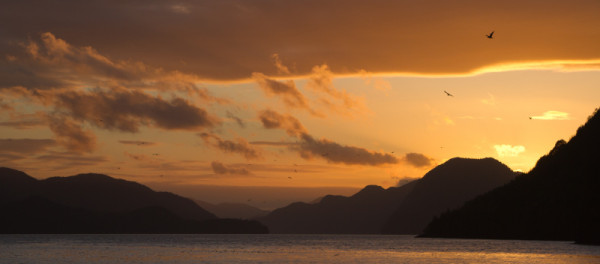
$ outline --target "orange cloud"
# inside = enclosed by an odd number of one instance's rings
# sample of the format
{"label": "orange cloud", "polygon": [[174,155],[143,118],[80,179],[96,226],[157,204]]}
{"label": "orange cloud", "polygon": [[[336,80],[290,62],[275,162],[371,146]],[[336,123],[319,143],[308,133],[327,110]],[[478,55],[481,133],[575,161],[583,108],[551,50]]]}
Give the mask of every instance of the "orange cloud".
{"label": "orange cloud", "polygon": [[211,162],[211,167],[214,173],[219,174],[225,174],[244,175],[251,175],[250,171],[244,168],[233,168],[226,166],[222,163],[220,162],[215,161]]}
{"label": "orange cloud", "polygon": [[217,148],[227,153],[234,153],[243,155],[247,159],[258,159],[262,157],[260,150],[254,147],[250,144],[243,138],[237,138],[236,141],[226,140],[223,139],[217,135],[214,134],[204,133],[197,134],[203,139],[206,144]]}
{"label": "orange cloud", "polygon": [[410,165],[414,167],[419,168],[431,167],[435,165],[435,160],[432,158],[426,156],[426,155],[419,153],[406,153],[402,160]]}
{"label": "orange cloud", "polygon": [[[504,63],[561,60],[587,60],[600,58],[600,52],[597,48],[600,38],[593,30],[600,24],[600,7],[596,0],[582,0],[574,4],[568,1],[556,0],[505,1],[499,2],[465,0],[436,2],[403,0],[396,1],[380,0],[368,1],[348,0],[342,5],[334,0],[278,1],[223,1],[217,2],[206,0],[177,2],[167,1],[137,2],[89,1],[84,5],[76,0],[64,0],[60,6],[50,2],[23,0],[4,5],[0,13],[4,23],[12,26],[3,33],[3,40],[24,40],[37,32],[60,32],[62,37],[74,43],[89,43],[109,57],[120,57],[195,73],[201,78],[213,80],[235,80],[246,79],[254,72],[262,72],[270,76],[286,73],[263,59],[275,52],[294,64],[297,75],[310,75],[313,65],[325,62],[339,74],[353,74],[359,68],[374,73],[436,74],[462,74],[475,72],[481,68]],[[484,37],[495,29],[494,40]],[[13,51],[4,42],[0,50]],[[14,57],[13,52],[0,52]]]}
{"label": "orange cloud", "polygon": [[55,134],[57,138],[56,141],[70,151],[79,152],[92,152],[96,146],[96,137],[91,131],[87,131],[82,128],[80,123],[78,123],[73,120],[63,116],[48,116],[47,118],[50,130]]}
{"label": "orange cloud", "polygon": [[98,90],[90,92],[65,92],[54,95],[56,108],[67,111],[75,119],[89,122],[101,128],[108,129],[115,129],[128,132],[137,132],[140,126],[151,124],[160,128],[169,129],[196,130],[215,126],[221,122],[217,117],[211,115],[205,110],[195,106],[183,98],[174,98],[169,101],[158,97],[154,97],[140,91],[129,91],[121,89],[117,89],[109,91]]}
{"label": "orange cloud", "polygon": [[297,144],[288,145],[289,149],[298,152],[302,158],[309,159],[316,157],[322,158],[332,163],[357,164],[375,166],[385,164],[391,164],[398,163],[398,159],[392,155],[370,151],[362,148],[344,145],[325,139],[315,139],[311,136],[300,122],[293,116],[280,114],[272,110],[266,110],[259,113],[259,118],[266,129],[272,129],[276,128],[285,130],[287,134],[300,140]]}
{"label": "orange cloud", "polygon": [[551,110],[545,112],[540,116],[532,116],[531,119],[542,120],[568,120],[569,118],[569,113],[558,111]]}
{"label": "orange cloud", "polygon": [[272,79],[261,73],[256,72],[252,74],[253,79],[257,82],[260,88],[268,95],[274,96],[272,95],[280,96],[287,106],[298,108],[308,108],[308,104],[306,98],[302,94],[296,87],[294,81],[290,80],[286,81],[279,81]]}

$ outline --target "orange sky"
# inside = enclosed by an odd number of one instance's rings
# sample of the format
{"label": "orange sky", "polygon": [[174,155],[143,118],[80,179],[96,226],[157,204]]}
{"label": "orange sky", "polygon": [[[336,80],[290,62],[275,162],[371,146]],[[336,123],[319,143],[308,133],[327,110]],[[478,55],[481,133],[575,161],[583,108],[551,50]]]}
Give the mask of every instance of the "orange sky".
{"label": "orange sky", "polygon": [[[151,185],[154,189],[171,190],[212,202],[245,201],[260,188],[273,193],[260,198],[267,208],[332,192],[346,195],[369,183],[389,187],[404,179],[420,177],[434,166],[452,157],[495,157],[515,170],[526,171],[561,138],[569,139],[597,106],[600,98],[600,1],[267,1],[15,1],[2,6],[0,22],[8,26],[0,31],[0,165],[23,170],[35,177],[64,176],[85,172],[98,172]],[[278,187],[305,189],[292,195],[274,191]],[[484,36],[495,30],[493,40]]]}

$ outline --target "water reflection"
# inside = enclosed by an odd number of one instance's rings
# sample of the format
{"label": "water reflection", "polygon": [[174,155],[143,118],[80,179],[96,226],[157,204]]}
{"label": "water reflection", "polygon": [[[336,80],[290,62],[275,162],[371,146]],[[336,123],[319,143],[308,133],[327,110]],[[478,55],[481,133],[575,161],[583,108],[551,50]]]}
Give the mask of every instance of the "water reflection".
{"label": "water reflection", "polygon": [[478,240],[440,239],[416,239],[409,236],[325,235],[16,235],[0,236],[0,254],[3,262],[12,263],[247,263],[251,262],[270,263],[547,263],[551,264],[568,263],[600,263],[600,247],[576,245],[570,242],[544,241]]}

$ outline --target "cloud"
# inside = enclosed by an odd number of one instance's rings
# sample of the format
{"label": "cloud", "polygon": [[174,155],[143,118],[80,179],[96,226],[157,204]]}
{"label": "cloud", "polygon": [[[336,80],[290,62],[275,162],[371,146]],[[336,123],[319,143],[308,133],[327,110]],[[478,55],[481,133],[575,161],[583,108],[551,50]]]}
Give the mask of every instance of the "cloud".
{"label": "cloud", "polygon": [[10,60],[0,61],[0,88],[6,88],[23,87],[30,90],[67,89],[78,89],[84,87],[100,87],[138,89],[165,91],[181,91],[207,101],[221,103],[228,103],[224,99],[213,97],[205,89],[198,87],[199,77],[193,74],[184,73],[176,70],[167,71],[161,68],[148,65],[138,61],[118,61],[105,56],[90,46],[80,47],[74,46],[48,32],[41,34],[39,39],[31,39],[26,43],[17,46],[23,50],[18,50],[19,56],[12,56]]}
{"label": "cloud", "polygon": [[144,141],[132,140],[119,140],[118,142],[122,144],[129,145],[146,146],[150,146],[157,145],[157,143],[155,142]]}
{"label": "cloud", "polygon": [[435,160],[432,158],[428,157],[423,154],[417,153],[408,153],[402,158],[402,162],[403,161],[410,165],[414,167],[419,168],[431,167],[431,166],[435,165]]}
{"label": "cloud", "polygon": [[300,153],[301,157],[308,159],[316,157],[320,157],[331,163],[340,163],[352,165],[353,164],[376,166],[386,164],[393,164],[398,163],[398,159],[394,156],[386,153],[373,152],[363,148],[344,145],[325,139],[315,139],[311,136],[307,134],[303,134],[298,145],[293,146],[290,148]]}
{"label": "cloud", "polygon": [[549,110],[551,111],[547,111],[540,116],[532,116],[531,119],[540,120],[570,120],[569,113],[557,111]]}
{"label": "cloud", "polygon": [[[436,74],[459,74],[470,73],[487,66],[502,63],[600,58],[600,52],[594,44],[600,42],[600,37],[590,33],[590,26],[600,23],[597,3],[593,0],[579,2],[575,5],[562,0],[533,0],[525,2],[504,1],[497,2],[462,0],[433,4],[426,2],[377,0],[373,2],[350,0],[341,5],[335,0],[282,1],[277,0],[255,1],[137,1],[133,2],[105,1],[87,1],[84,6],[79,0],[65,0],[60,3],[20,0],[3,6],[0,14],[5,24],[12,26],[3,32],[3,40],[25,39],[33,32],[61,32],[62,37],[74,43],[90,44],[110,57],[122,57],[195,73],[208,80],[246,79],[252,72],[259,71],[269,75],[277,74],[278,69],[263,58],[276,52],[287,61],[294,63],[298,75],[309,75],[316,62],[324,62],[342,74],[355,72],[360,68],[375,73]],[[502,29],[496,29],[497,38],[491,41],[484,38],[491,28],[487,18],[494,20],[493,24],[502,25]],[[355,41],[358,35],[365,41]],[[1,53],[15,56],[10,51]]]}
{"label": "cloud", "polygon": [[233,120],[238,124],[240,128],[245,128],[246,126],[243,120],[240,118],[236,116],[232,113],[228,111],[226,113],[226,117],[227,117]]}
{"label": "cloud", "polygon": [[233,168],[225,166],[223,163],[215,161],[213,161],[212,163],[211,161],[211,166],[214,173],[219,174],[225,174],[244,175],[251,175],[250,171],[244,168]]}
{"label": "cloud", "polygon": [[376,77],[374,77],[372,73],[370,73],[363,69],[362,69],[358,71],[358,75],[363,79],[366,85],[372,85],[374,89],[385,92],[386,92],[392,89],[390,82],[387,81],[382,78]]}
{"label": "cloud", "polygon": [[0,139],[0,152],[5,153],[33,154],[45,151],[48,148],[56,145],[56,141],[51,139],[30,139],[26,138],[20,139],[12,139]]}
{"label": "cloud", "polygon": [[288,115],[283,115],[271,110],[264,110],[259,113],[259,118],[266,129],[281,129],[285,130],[287,134],[298,139],[297,143],[288,148],[299,153],[302,158],[308,159],[319,157],[333,163],[356,164],[375,166],[385,164],[391,164],[398,163],[398,159],[392,155],[370,151],[362,148],[344,145],[325,139],[316,139],[309,135],[306,129],[295,117]]}
{"label": "cloud", "polygon": [[272,55],[273,61],[274,59],[274,65],[276,66],[278,74],[289,74],[291,73],[288,67],[284,65],[283,64],[278,54],[276,53]]}
{"label": "cloud", "polygon": [[[323,65],[313,67],[307,87],[319,93],[326,95],[321,97],[320,100],[323,104],[330,108],[339,112],[346,111],[352,108],[364,108],[364,104],[349,94],[344,90],[338,90],[333,85],[333,81],[334,75],[326,64],[321,64]],[[330,98],[333,98],[334,100],[341,101],[341,106],[331,102]]]}
{"label": "cloud", "polygon": [[83,130],[80,123],[62,116],[48,116],[47,118],[50,130],[54,133],[57,138],[56,141],[71,151],[78,152],[92,152],[96,146],[96,137],[92,132]]}
{"label": "cloud", "polygon": [[110,130],[114,129],[127,132],[137,132],[142,125],[153,125],[160,128],[167,129],[194,130],[215,126],[220,122],[218,118],[211,115],[205,110],[195,106],[183,98],[174,98],[170,100],[166,100],[159,97],[154,97],[140,91],[129,91],[121,89],[108,91],[97,90],[90,92],[77,92],[73,91],[56,94],[54,98],[58,109],[65,110],[75,119],[89,122],[101,128]]}
{"label": "cloud", "polygon": [[279,142],[267,141],[251,141],[250,144],[255,145],[275,146],[284,146],[288,147],[291,146],[296,145],[299,143],[291,142],[283,142],[277,141]]}
{"label": "cloud", "polygon": [[300,92],[296,87],[294,81],[290,80],[286,81],[279,81],[272,79],[265,75],[261,73],[256,72],[252,74],[252,78],[256,81],[261,89],[268,95],[272,96],[276,95],[281,97],[284,102],[287,106],[298,108],[308,108],[307,99]]}
{"label": "cloud", "polygon": [[504,144],[500,145],[494,145],[494,147],[496,151],[500,157],[516,157],[521,153],[525,151],[525,147],[520,145],[515,146]]}
{"label": "cloud", "polygon": [[284,129],[288,135],[295,137],[300,137],[304,134],[307,134],[307,131],[304,127],[295,117],[288,115],[283,115],[269,109],[259,112],[259,118],[265,128],[270,129],[277,128]]}
{"label": "cloud", "polygon": [[260,150],[249,144],[246,140],[242,138],[238,138],[234,141],[229,140],[225,140],[218,136],[218,135],[206,133],[200,133],[199,136],[204,140],[205,144],[215,147],[227,153],[234,153],[243,155],[247,159],[258,159],[262,157]]}

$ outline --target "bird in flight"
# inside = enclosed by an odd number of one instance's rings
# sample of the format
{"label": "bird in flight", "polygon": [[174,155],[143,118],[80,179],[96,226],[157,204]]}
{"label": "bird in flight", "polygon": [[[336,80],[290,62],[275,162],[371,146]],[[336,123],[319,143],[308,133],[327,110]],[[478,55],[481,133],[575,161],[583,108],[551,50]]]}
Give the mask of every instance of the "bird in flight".
{"label": "bird in flight", "polygon": [[453,96],[453,95],[448,92],[444,90],[444,93],[448,96],[454,97]]}
{"label": "bird in flight", "polygon": [[487,38],[492,39],[493,39],[493,35],[495,31],[493,31],[488,35],[486,35]]}

